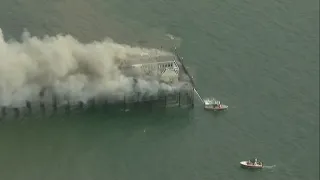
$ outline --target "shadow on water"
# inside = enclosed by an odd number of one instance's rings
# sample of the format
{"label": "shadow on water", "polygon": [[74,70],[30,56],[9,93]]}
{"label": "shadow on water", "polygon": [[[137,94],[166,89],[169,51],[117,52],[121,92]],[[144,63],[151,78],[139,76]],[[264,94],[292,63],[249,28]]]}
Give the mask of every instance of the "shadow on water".
{"label": "shadow on water", "polygon": [[69,111],[62,109],[55,112],[38,113],[26,114],[22,114],[18,117],[12,116],[4,118],[0,121],[0,126],[14,125],[24,124],[28,126],[49,126],[52,124],[58,125],[59,124],[65,126],[64,128],[75,126],[79,126],[79,124],[87,125],[88,127],[99,126],[99,125],[103,126],[107,129],[127,129],[139,127],[153,128],[158,127],[170,127],[170,129],[178,128],[183,128],[187,126],[193,118],[193,113],[192,109],[186,109],[177,107],[167,108],[159,108],[150,106],[147,104],[142,104],[132,105],[129,107],[124,107],[120,104],[115,104],[111,105],[102,105],[79,109],[76,108]]}
{"label": "shadow on water", "polygon": [[225,111],[212,111],[207,113],[210,113],[213,117],[217,118],[218,117],[225,116],[226,115],[228,110],[223,110]]}

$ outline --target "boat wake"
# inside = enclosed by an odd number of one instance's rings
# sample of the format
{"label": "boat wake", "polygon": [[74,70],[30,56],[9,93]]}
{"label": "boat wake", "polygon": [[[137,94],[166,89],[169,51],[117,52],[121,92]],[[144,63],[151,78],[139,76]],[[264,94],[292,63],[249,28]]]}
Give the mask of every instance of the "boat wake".
{"label": "boat wake", "polygon": [[276,167],[276,165],[272,165],[268,166],[263,166],[264,169],[272,169]]}

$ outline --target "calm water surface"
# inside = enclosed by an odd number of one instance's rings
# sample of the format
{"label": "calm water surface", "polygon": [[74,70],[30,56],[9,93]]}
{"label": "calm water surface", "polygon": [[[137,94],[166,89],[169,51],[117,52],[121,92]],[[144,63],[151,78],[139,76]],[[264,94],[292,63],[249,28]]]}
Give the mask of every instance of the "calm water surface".
{"label": "calm water surface", "polygon": [[[256,0],[237,1],[233,0],[204,0],[194,1],[170,0],[154,1],[94,0],[90,1],[78,0],[41,1],[37,0],[1,0],[0,5],[0,26],[7,38],[18,38],[25,27],[34,35],[41,36],[46,34],[69,33],[83,41],[98,40],[108,36],[119,42],[155,47],[165,47],[180,46],[180,51],[195,77],[199,92],[204,96],[214,96],[230,106],[229,112],[218,114],[205,111],[198,100],[193,110],[141,110],[125,112],[116,112],[101,108],[94,111],[49,117],[33,116],[20,119],[6,119],[0,123],[0,180],[87,180],[100,179],[120,180],[124,179],[147,180],[199,180],[206,179],[233,180],[252,179],[289,180],[319,180],[319,0],[272,0],[268,1]],[[257,155],[267,165],[276,166],[255,172],[247,171],[239,168],[239,162]],[[167,33],[175,36],[177,40],[168,40]]]}

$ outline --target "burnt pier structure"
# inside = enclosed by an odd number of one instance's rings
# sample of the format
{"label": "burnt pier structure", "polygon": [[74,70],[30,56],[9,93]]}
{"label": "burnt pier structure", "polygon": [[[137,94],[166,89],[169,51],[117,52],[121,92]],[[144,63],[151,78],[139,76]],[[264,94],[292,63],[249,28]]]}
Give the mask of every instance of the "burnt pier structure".
{"label": "burnt pier structure", "polygon": [[40,113],[41,114],[51,114],[61,112],[66,113],[71,112],[76,109],[81,110],[104,105],[107,108],[111,106],[116,106],[122,109],[130,109],[141,105],[145,105],[149,108],[165,108],[169,107],[190,108],[194,108],[194,97],[195,85],[192,77],[187,70],[178,54],[173,55],[153,57],[145,56],[136,56],[120,65],[119,68],[125,75],[137,78],[141,78],[141,73],[139,77],[135,77],[135,71],[138,70],[145,73],[146,77],[150,75],[150,73],[160,81],[173,87],[179,87],[177,90],[169,92],[159,91],[157,95],[148,96],[137,92],[133,94],[127,95],[124,94],[122,97],[112,98],[112,96],[104,97],[94,97],[85,102],[81,101],[72,101],[66,97],[62,98],[59,98],[47,88],[43,88],[39,93],[39,97],[37,101],[27,101],[23,104],[18,106],[0,106],[0,120],[9,117],[18,117],[30,114]]}

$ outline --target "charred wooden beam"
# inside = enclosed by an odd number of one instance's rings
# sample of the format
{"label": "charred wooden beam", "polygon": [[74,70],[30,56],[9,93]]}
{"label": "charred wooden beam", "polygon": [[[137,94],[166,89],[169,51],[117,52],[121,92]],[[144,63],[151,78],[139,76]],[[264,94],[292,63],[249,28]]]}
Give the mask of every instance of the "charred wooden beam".
{"label": "charred wooden beam", "polygon": [[19,117],[20,113],[20,112],[19,108],[15,108],[13,109],[14,111],[15,117]]}
{"label": "charred wooden beam", "polygon": [[4,117],[7,115],[6,107],[2,107],[1,110],[1,116]]}
{"label": "charred wooden beam", "polygon": [[33,112],[32,111],[31,102],[30,101],[26,101],[26,106],[28,110],[29,113]]}
{"label": "charred wooden beam", "polygon": [[41,101],[40,104],[40,108],[42,113],[46,112],[45,111],[45,106],[44,102]]}
{"label": "charred wooden beam", "polygon": [[55,96],[52,97],[52,103],[53,101],[52,106],[52,107],[55,113],[57,110],[57,97]]}

